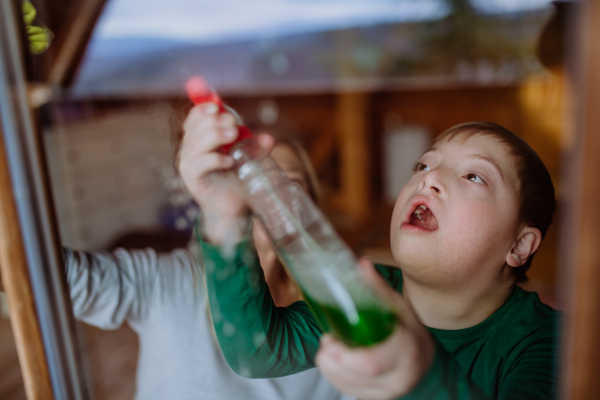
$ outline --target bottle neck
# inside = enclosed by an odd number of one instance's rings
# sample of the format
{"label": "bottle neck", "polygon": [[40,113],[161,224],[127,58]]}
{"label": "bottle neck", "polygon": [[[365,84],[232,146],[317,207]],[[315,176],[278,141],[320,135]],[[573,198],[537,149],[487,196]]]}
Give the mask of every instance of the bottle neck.
{"label": "bottle neck", "polygon": [[240,143],[247,141],[252,141],[260,148],[253,135],[251,131],[244,125],[237,125],[238,133],[237,139],[233,142],[222,146],[218,149],[221,153],[226,155],[228,154],[232,154],[234,149],[235,148],[239,147]]}
{"label": "bottle neck", "polygon": [[267,156],[266,152],[259,144],[253,136],[243,139],[239,139],[235,142],[229,145],[228,152],[234,160],[237,169],[247,162],[259,160]]}

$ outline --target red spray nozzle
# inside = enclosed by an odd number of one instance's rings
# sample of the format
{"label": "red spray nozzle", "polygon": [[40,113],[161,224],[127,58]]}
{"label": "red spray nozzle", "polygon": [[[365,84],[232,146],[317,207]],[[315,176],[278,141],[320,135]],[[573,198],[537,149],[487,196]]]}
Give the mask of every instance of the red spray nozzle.
{"label": "red spray nozzle", "polygon": [[[189,79],[185,85],[186,91],[190,100],[196,105],[211,102],[218,105],[220,113],[227,111],[220,98],[216,92],[212,89],[202,77],[197,76]],[[250,130],[245,125],[238,125],[238,135],[236,140],[232,143],[221,146],[218,150],[223,154],[228,154],[233,145],[238,142],[245,139],[249,139],[254,137]]]}
{"label": "red spray nozzle", "polygon": [[205,103],[210,102],[217,104],[219,106],[220,112],[224,112],[225,109],[220,98],[216,92],[212,89],[202,77],[197,76],[191,78],[187,81],[185,85],[186,91],[190,100],[196,105]]}

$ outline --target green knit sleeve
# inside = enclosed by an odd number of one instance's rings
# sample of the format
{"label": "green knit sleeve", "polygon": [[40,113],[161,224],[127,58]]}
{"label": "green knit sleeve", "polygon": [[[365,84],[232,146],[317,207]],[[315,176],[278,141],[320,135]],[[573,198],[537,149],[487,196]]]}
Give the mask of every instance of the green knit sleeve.
{"label": "green knit sleeve", "polygon": [[313,367],[321,332],[305,301],[298,301],[287,307],[277,307],[274,303],[265,281],[264,275],[254,248],[250,240],[246,238],[236,246],[230,257],[225,257],[220,248],[207,243],[200,239],[206,272],[207,286],[210,306],[216,333],[222,351],[231,368],[241,376],[252,378],[267,378],[284,376],[300,372]]}
{"label": "green knit sleeve", "polygon": [[[314,360],[318,347],[321,330],[305,301],[298,301],[287,307],[278,307],[274,304],[255,250],[249,235],[232,249],[222,249],[206,242],[196,233],[197,238],[202,249],[210,307],[217,337],[222,351],[231,368],[240,375],[253,378],[264,378],[279,377],[301,372],[314,366]],[[383,266],[377,266],[379,272],[397,291],[401,286],[401,275],[397,269]]]}

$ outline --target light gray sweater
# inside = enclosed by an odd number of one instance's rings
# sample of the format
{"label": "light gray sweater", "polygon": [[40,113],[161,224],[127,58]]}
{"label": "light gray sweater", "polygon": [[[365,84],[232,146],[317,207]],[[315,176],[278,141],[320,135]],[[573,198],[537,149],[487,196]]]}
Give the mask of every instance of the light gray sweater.
{"label": "light gray sweater", "polygon": [[236,375],[227,364],[216,341],[208,312],[203,272],[193,255],[188,250],[178,250],[161,255],[150,249],[130,251],[119,249],[111,253],[103,252],[84,253],[65,249],[66,271],[75,317],[80,320],[103,329],[116,329],[126,321],[138,335],[140,347],[137,371],[136,400],[174,400],[200,399],[223,400],[233,399],[256,400],[286,399],[293,400],[345,400],[350,399],[335,390],[316,369],[281,378],[271,379],[247,379]]}

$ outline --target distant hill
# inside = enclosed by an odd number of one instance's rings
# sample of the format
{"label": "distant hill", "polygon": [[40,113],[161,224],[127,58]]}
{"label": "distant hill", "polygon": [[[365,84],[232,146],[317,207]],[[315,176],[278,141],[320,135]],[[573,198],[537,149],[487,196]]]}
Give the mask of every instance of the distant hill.
{"label": "distant hill", "polygon": [[499,80],[505,82],[514,81],[539,68],[534,57],[534,49],[538,34],[548,14],[547,9],[499,16],[488,16],[470,42],[463,44],[444,41],[454,28],[444,20],[394,24],[385,24],[349,29],[307,33],[213,45],[202,45],[160,38],[128,38],[94,41],[90,46],[71,92],[74,98],[101,97],[182,96],[184,84],[190,76],[201,75],[218,90],[225,94],[292,92],[332,90],[348,82],[383,85],[387,82],[402,82],[435,80],[440,78],[487,83]]}

